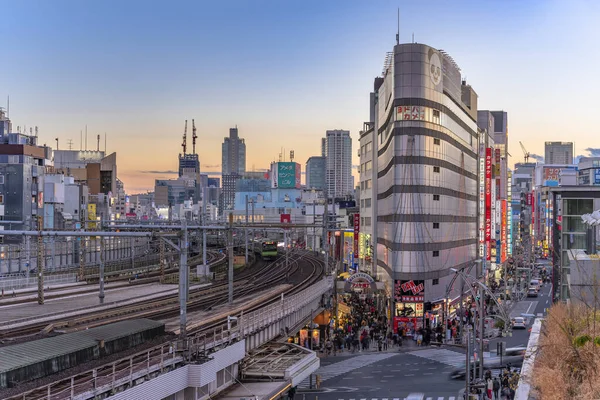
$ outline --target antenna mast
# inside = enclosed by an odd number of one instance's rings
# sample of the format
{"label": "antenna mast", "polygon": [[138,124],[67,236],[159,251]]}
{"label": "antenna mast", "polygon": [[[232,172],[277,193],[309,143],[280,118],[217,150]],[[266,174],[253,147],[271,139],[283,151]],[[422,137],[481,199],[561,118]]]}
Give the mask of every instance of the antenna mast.
{"label": "antenna mast", "polygon": [[398,7],[397,12],[397,28],[396,41],[397,45],[399,45],[399,41],[400,23],[400,12]]}
{"label": "antenna mast", "polygon": [[87,125],[86,123],[85,130],[85,150],[86,152],[88,148],[87,147]]}
{"label": "antenna mast", "polygon": [[182,144],[183,152],[184,156],[186,154],[187,138],[187,120],[185,120],[185,125],[183,137],[183,142]]}
{"label": "antenna mast", "polygon": [[100,148],[100,134],[98,134],[97,137],[97,152],[101,151],[99,150]]}
{"label": "antenna mast", "polygon": [[59,138],[57,138],[59,137],[55,138],[56,144],[57,148],[56,146],[56,150],[59,150]]}
{"label": "antenna mast", "polygon": [[193,137],[192,135],[193,143],[193,154],[196,154],[196,150],[195,149],[196,145],[197,133],[195,125],[195,122],[193,118],[192,120],[192,127]]}

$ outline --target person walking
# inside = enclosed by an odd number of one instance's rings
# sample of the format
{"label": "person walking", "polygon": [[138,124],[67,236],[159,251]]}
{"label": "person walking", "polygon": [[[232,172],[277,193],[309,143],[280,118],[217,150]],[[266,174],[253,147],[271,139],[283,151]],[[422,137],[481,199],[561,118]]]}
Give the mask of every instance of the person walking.
{"label": "person walking", "polygon": [[493,382],[491,378],[488,378],[487,381],[487,397],[489,400],[493,400]]}
{"label": "person walking", "polygon": [[500,388],[501,386],[498,377],[495,377],[493,381],[493,389],[495,397],[495,400],[500,400]]}

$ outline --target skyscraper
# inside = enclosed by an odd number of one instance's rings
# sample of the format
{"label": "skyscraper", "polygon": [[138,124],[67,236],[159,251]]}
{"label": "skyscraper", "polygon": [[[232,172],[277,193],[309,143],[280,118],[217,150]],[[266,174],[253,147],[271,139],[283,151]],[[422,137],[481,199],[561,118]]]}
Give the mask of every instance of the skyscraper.
{"label": "skyscraper", "polygon": [[545,158],[544,160],[545,164],[573,164],[573,142],[545,142]]}
{"label": "skyscraper", "polygon": [[[372,264],[378,277],[385,283],[392,296],[392,315],[399,318],[405,316],[407,310],[412,310],[417,319],[423,316],[424,303],[446,297],[446,290],[454,275],[451,269],[472,268],[477,257],[478,141],[477,112],[477,93],[462,80],[459,67],[447,53],[423,44],[398,44],[386,56],[382,76],[375,78],[370,114],[373,120],[367,123],[360,135],[361,157],[361,234],[364,226],[370,235],[368,249],[373,246]],[[451,287],[452,293],[456,294],[457,287]]]}
{"label": "skyscraper", "polygon": [[353,194],[352,165],[352,143],[349,131],[341,130],[326,130],[326,136],[322,142],[322,149],[326,157],[326,184],[328,191],[329,198],[341,198]]}
{"label": "skyscraper", "polygon": [[243,175],[246,171],[246,148],[244,139],[239,138],[238,133],[238,127],[230,128],[229,137],[224,138],[224,141],[222,145],[222,175],[235,174]]}
{"label": "skyscraper", "polygon": [[326,157],[318,156],[313,156],[308,159],[306,163],[306,187],[310,189],[315,189],[324,190],[326,182],[325,177]]}

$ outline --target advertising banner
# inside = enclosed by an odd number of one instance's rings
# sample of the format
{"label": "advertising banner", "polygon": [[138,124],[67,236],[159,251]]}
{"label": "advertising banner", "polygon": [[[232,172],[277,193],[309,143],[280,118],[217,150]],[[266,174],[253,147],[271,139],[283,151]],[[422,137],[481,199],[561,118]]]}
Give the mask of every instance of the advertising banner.
{"label": "advertising banner", "polygon": [[505,262],[507,258],[508,254],[507,226],[508,216],[507,212],[508,208],[507,200],[501,200],[502,204],[501,213],[501,217],[502,221],[501,226],[501,262]]}
{"label": "advertising banner", "polygon": [[424,301],[424,280],[395,280],[395,292],[394,294],[396,302],[403,303],[407,302],[410,303],[416,303]]}
{"label": "advertising banner", "polygon": [[300,189],[301,187],[301,164],[297,163],[294,164],[296,164],[295,171],[295,187],[296,189]]}
{"label": "advertising banner", "polygon": [[358,259],[359,257],[359,245],[360,223],[360,214],[355,212],[354,217],[354,244],[353,249],[354,255],[354,259]]}
{"label": "advertising banner", "polygon": [[526,205],[529,206],[533,205],[532,204],[532,201],[533,193],[527,193],[526,201]]}
{"label": "advertising banner", "polygon": [[[88,221],[94,221],[97,219],[96,212],[96,204],[90,203],[88,206],[87,210],[88,216]],[[94,222],[88,222],[87,225],[88,229],[96,229],[96,223]]]}
{"label": "advertising banner", "polygon": [[492,148],[486,148],[485,165],[485,244],[487,251],[486,260],[491,261],[491,235],[492,225],[491,221],[492,217],[491,213],[492,213],[491,207],[492,205]]}

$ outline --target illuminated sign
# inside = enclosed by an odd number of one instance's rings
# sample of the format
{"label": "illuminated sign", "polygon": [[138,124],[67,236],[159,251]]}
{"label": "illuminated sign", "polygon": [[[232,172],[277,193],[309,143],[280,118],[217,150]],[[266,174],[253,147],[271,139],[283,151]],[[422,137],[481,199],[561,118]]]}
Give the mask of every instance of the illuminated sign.
{"label": "illuminated sign", "polygon": [[501,262],[505,262],[507,258],[507,251],[508,247],[507,238],[507,223],[508,218],[507,211],[508,211],[507,204],[507,200],[501,200],[501,219],[502,223],[501,224]]}
{"label": "illuminated sign", "polygon": [[424,280],[411,280],[407,281],[399,280],[395,280],[395,298],[396,302],[424,302]]}
{"label": "illuminated sign", "polygon": [[354,217],[354,234],[353,241],[354,239],[353,248],[354,258],[355,260],[359,258],[359,244],[360,222],[360,214],[355,212]]}
{"label": "illuminated sign", "polygon": [[492,163],[492,148],[486,148],[485,163],[485,244],[487,251],[486,260],[491,260],[491,250],[492,210]]}

